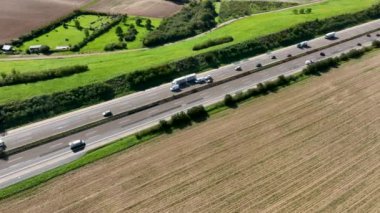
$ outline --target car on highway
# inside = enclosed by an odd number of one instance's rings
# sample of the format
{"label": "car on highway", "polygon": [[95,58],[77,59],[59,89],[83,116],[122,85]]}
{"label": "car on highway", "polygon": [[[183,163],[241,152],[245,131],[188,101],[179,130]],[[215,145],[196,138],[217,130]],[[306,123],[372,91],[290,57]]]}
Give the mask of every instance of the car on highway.
{"label": "car on highway", "polygon": [[235,71],[242,71],[242,67],[240,66],[236,66],[235,69]]}
{"label": "car on highway", "polygon": [[4,151],[6,148],[5,142],[1,139],[0,140],[0,152]]}
{"label": "car on highway", "polygon": [[69,147],[74,151],[84,148],[86,146],[86,142],[85,144],[84,140],[77,140],[73,141],[69,143]]}
{"label": "car on highway", "polygon": [[170,87],[170,91],[175,92],[180,91],[180,86],[178,84],[174,84]]}
{"label": "car on highway", "polygon": [[322,53],[321,51],[320,56],[326,56],[326,55],[323,51]]}
{"label": "car on highway", "polygon": [[305,63],[305,65],[310,65],[314,63],[314,61],[310,60],[306,60]]}
{"label": "car on highway", "polygon": [[199,84],[208,83],[212,83],[213,81],[213,77],[212,79],[211,75],[206,75],[208,76],[197,78],[195,82],[195,83]]}
{"label": "car on highway", "polygon": [[262,66],[261,62],[260,64],[259,62],[256,66],[257,68],[261,68]]}
{"label": "car on highway", "polygon": [[109,117],[113,115],[113,114],[111,110],[108,110],[102,113],[103,117]]}
{"label": "car on highway", "polygon": [[304,41],[297,44],[298,49],[299,47],[300,49],[309,47],[308,44],[308,42],[306,41]]}

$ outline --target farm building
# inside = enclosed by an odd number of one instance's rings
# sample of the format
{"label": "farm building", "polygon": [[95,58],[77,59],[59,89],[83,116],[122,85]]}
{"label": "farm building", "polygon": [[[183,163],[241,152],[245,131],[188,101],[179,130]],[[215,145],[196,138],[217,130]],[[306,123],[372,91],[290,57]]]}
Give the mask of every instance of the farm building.
{"label": "farm building", "polygon": [[3,51],[8,52],[12,51],[13,47],[10,45],[3,45],[2,49]]}
{"label": "farm building", "polygon": [[56,49],[57,50],[63,51],[66,50],[70,50],[70,47],[68,46],[57,46]]}
{"label": "farm building", "polygon": [[42,47],[42,45],[33,45],[29,47],[29,50],[31,53],[36,52],[40,52]]}

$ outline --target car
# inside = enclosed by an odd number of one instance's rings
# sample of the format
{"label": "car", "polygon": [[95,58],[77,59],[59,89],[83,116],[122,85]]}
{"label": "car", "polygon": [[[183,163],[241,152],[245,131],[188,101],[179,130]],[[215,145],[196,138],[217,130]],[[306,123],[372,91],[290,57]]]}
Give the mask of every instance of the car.
{"label": "car", "polygon": [[235,69],[235,71],[241,71],[242,69],[242,67],[240,66],[236,66]]}
{"label": "car", "polygon": [[174,92],[179,91],[180,90],[180,86],[177,84],[173,84],[170,88],[171,91]]}
{"label": "car", "polygon": [[76,140],[71,142],[70,141],[69,146],[73,151],[81,149],[85,147],[86,146],[86,142],[85,144],[84,140]]}
{"label": "car", "polygon": [[326,53],[322,52],[321,51],[320,56],[325,56],[325,54]]}
{"label": "car", "polygon": [[6,146],[3,140],[1,138],[0,141],[0,152],[5,150],[6,148]]}
{"label": "car", "polygon": [[367,37],[371,37],[371,34],[367,34]]}
{"label": "car", "polygon": [[197,78],[195,82],[195,83],[200,84],[206,83],[210,83],[213,82],[213,77],[212,79],[211,75],[206,75],[208,76]]}
{"label": "car", "polygon": [[357,43],[357,46],[362,46],[362,44],[361,43]]}
{"label": "car", "polygon": [[288,54],[287,56],[288,58],[292,57],[292,54]]}
{"label": "car", "polygon": [[380,34],[376,34],[377,37],[380,37]]}
{"label": "car", "polygon": [[274,60],[275,59],[276,59],[278,58],[274,55],[270,58]]}
{"label": "car", "polygon": [[105,117],[109,117],[113,115],[112,111],[108,110],[104,112],[101,114]]}
{"label": "car", "polygon": [[262,67],[262,65],[263,64],[259,63],[255,66],[258,68]]}
{"label": "car", "polygon": [[312,60],[306,60],[305,63],[305,65],[310,65],[314,63]]}

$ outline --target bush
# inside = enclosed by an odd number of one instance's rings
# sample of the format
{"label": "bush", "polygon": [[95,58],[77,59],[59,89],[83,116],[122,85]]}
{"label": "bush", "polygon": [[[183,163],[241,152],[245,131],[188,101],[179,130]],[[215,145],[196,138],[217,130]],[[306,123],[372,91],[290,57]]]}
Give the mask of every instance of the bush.
{"label": "bush", "polygon": [[117,43],[113,43],[106,45],[104,49],[105,51],[109,51],[120,50],[127,49],[127,44],[124,42],[121,42]]}
{"label": "bush", "polygon": [[375,48],[380,48],[380,41],[379,40],[375,40],[374,42],[373,40],[372,46]]}
{"label": "bush", "polygon": [[207,1],[196,2],[195,0],[186,6],[178,13],[168,18],[164,19],[161,23],[159,27],[149,33],[143,42],[145,46],[150,47],[161,45],[169,42],[173,42],[199,34],[208,30],[216,26],[215,18],[217,17],[214,6],[211,1],[205,0]]}
{"label": "bush", "polygon": [[206,120],[208,117],[209,116],[205,108],[201,105],[199,106],[197,106],[193,107],[187,111],[187,115],[188,115],[190,119],[196,122],[200,122]]}
{"label": "bush", "polygon": [[179,128],[181,129],[186,127],[190,125],[191,125],[191,120],[187,114],[183,112],[181,112],[172,116],[170,121],[170,125],[174,128]]}
{"label": "bush", "polygon": [[159,123],[159,127],[161,131],[167,133],[171,133],[171,127],[169,123],[165,120],[160,120]]}
{"label": "bush", "polygon": [[1,73],[0,84],[0,86],[6,86],[24,83],[29,83],[63,77],[72,75],[78,73],[80,73],[88,71],[88,66],[86,65],[78,65],[74,66],[64,67],[54,69],[50,69],[45,71],[37,72],[26,72],[20,73],[15,70],[12,71],[11,74]]}
{"label": "bush", "polygon": [[236,104],[233,98],[230,94],[226,94],[228,95],[225,95],[224,100],[223,102],[225,106],[231,107],[235,107],[236,105]]}
{"label": "bush", "polygon": [[234,40],[233,37],[229,36],[225,36],[227,37],[215,38],[217,39],[208,40],[200,44],[195,45],[193,48],[194,52],[195,51],[208,48],[214,46],[226,43],[231,42]]}

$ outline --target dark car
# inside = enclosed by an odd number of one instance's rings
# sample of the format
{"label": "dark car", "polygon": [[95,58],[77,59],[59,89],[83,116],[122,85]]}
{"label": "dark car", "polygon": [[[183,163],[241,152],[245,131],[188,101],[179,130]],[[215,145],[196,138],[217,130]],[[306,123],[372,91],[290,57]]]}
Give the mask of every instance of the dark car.
{"label": "dark car", "polygon": [[101,114],[105,117],[109,117],[113,115],[113,113],[109,110],[106,111]]}

